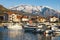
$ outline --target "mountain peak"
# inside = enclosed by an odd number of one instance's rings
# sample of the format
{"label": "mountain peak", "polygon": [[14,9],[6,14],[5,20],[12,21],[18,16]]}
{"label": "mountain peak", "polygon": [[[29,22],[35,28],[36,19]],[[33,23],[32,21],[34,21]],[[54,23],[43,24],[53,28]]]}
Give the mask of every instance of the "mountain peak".
{"label": "mountain peak", "polygon": [[14,10],[26,12],[31,13],[37,13],[43,11],[41,10],[49,9],[53,9],[53,8],[46,6],[40,6],[28,5],[22,4],[22,5],[11,7],[8,9]]}
{"label": "mountain peak", "polygon": [[15,6],[8,9],[15,10],[26,13],[38,14],[44,16],[44,17],[47,16],[45,17],[50,16],[59,16],[57,14],[58,12],[52,8],[48,6],[38,6],[28,5],[22,4],[24,5]]}

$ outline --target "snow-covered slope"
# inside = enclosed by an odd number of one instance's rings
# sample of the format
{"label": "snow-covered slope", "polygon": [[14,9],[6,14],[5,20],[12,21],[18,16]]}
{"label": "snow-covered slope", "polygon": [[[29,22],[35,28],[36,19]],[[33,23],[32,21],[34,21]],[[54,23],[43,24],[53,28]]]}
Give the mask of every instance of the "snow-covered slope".
{"label": "snow-covered slope", "polygon": [[17,6],[8,8],[12,10],[17,10],[17,11],[30,13],[43,15],[44,16],[59,16],[57,15],[58,13],[58,12],[52,8],[47,6],[38,6],[26,5],[21,5]]}

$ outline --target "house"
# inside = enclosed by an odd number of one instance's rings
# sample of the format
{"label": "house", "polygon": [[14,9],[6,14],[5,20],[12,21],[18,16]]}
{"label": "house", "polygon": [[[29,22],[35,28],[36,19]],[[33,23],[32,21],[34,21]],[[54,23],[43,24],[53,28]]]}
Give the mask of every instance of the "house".
{"label": "house", "polygon": [[8,21],[11,22],[19,22],[21,20],[17,18],[17,14],[13,12],[8,12]]}
{"label": "house", "polygon": [[17,15],[17,19],[21,20],[19,22],[23,21],[22,20],[22,16],[24,15]]}
{"label": "house", "polygon": [[51,17],[50,20],[50,22],[55,22],[59,20],[59,18],[58,18],[54,16],[55,17]]}
{"label": "house", "polygon": [[45,22],[47,20],[43,17],[38,17],[37,20],[39,22]]}
{"label": "house", "polygon": [[19,22],[20,20],[21,19],[17,18],[17,14],[12,14],[10,15],[9,16],[9,21],[12,22]]}
{"label": "house", "polygon": [[22,21],[26,21],[25,22],[29,21],[29,20],[28,16],[23,16],[22,19]]}
{"label": "house", "polygon": [[4,14],[0,14],[0,22],[4,21]]}
{"label": "house", "polygon": [[8,14],[6,13],[0,13],[0,22],[7,22],[8,20]]}

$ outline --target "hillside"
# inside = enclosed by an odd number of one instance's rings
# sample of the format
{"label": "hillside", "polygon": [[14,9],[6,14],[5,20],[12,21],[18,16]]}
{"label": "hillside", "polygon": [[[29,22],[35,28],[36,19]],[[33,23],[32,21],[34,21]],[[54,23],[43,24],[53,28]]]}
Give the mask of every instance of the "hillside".
{"label": "hillside", "polygon": [[8,9],[1,5],[0,6],[0,13],[3,13],[8,11]]}

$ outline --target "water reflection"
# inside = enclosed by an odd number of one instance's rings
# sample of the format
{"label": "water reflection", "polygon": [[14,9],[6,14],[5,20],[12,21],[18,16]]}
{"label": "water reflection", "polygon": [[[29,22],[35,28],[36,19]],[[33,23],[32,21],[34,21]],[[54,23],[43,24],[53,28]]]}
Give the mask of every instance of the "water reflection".
{"label": "water reflection", "polygon": [[12,40],[22,40],[22,35],[23,35],[22,31],[16,30],[12,30],[14,31],[10,30],[8,33],[8,37],[10,38],[7,39]]}
{"label": "water reflection", "polygon": [[0,31],[0,40],[60,40],[60,36],[56,36],[54,37],[50,35],[48,36],[43,35],[34,33],[29,32],[25,32],[22,30],[10,30],[6,29],[2,31]]}
{"label": "water reflection", "polygon": [[1,31],[0,33],[0,40],[4,39],[3,38],[3,35]]}
{"label": "water reflection", "polygon": [[14,39],[17,35],[18,37],[19,32],[15,31],[10,31],[9,33],[8,31],[8,36],[12,38],[13,37]]}

